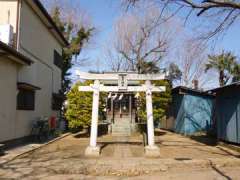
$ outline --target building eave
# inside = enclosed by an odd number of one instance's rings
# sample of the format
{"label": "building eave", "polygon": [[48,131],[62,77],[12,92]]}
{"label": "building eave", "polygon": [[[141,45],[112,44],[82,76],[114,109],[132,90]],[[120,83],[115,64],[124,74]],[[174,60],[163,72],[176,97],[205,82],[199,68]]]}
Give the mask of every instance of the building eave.
{"label": "building eave", "polygon": [[32,60],[20,53],[13,48],[0,41],[0,56],[3,56],[8,58],[19,64],[24,65],[30,65],[34,62]]}
{"label": "building eave", "polygon": [[17,82],[17,85],[18,89],[35,90],[33,91],[37,90],[41,90],[41,88],[31,84],[23,82]]}
{"label": "building eave", "polygon": [[189,93],[202,96],[214,97],[216,96],[212,94],[207,91],[203,91],[195,89],[190,88],[183,86],[178,86],[172,89],[172,93],[185,94]]}
{"label": "building eave", "polygon": [[240,81],[232,83],[231,84],[216,88],[208,90],[207,92],[210,93],[216,93],[222,90],[230,88],[239,87],[240,87]]}

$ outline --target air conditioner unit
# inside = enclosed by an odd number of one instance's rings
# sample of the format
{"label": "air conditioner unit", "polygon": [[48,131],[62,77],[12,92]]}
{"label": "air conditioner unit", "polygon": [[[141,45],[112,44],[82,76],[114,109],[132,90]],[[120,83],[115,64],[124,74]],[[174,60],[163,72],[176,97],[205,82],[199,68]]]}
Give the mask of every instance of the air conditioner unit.
{"label": "air conditioner unit", "polygon": [[4,24],[6,25],[0,25],[0,41],[1,41],[6,44],[10,46],[14,45],[13,44],[13,26],[9,24]]}

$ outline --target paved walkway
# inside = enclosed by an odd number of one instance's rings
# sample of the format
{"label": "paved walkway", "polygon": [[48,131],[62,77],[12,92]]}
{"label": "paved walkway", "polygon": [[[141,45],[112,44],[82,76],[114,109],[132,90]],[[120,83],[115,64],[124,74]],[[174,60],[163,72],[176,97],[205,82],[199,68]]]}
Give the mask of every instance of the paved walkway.
{"label": "paved walkway", "polygon": [[84,151],[88,144],[89,138],[78,138],[73,136],[69,136],[30,153],[17,158],[10,162],[0,166],[0,177],[4,178],[23,179],[121,179],[125,178],[134,179],[159,179],[160,176],[163,179],[238,179],[240,176],[240,153],[234,151],[217,145],[212,141],[204,137],[199,136],[188,138],[165,131],[158,131],[156,134],[156,143],[160,148],[161,157],[152,159],[144,157],[144,149],[142,141],[142,136],[138,135],[127,137],[120,137],[104,136],[98,139],[98,143],[101,147],[101,156],[98,158],[85,158]]}
{"label": "paved walkway", "polygon": [[5,155],[4,156],[0,156],[0,165],[7,162],[11,160],[19,155],[29,151],[37,148],[41,146],[43,144],[38,144],[33,143],[29,144],[26,145],[22,146],[21,146],[11,149],[5,151]]}
{"label": "paved walkway", "polygon": [[127,145],[116,145],[114,148],[114,153],[113,157],[118,158],[125,158],[132,157],[132,154],[129,146]]}
{"label": "paved walkway", "polygon": [[44,146],[56,141],[57,141],[69,135],[70,135],[70,133],[66,133],[56,138],[50,139],[47,141],[43,143],[29,143],[21,146],[17,146],[17,147],[6,150],[3,152],[5,153],[4,156],[0,156],[0,165],[7,163],[7,162],[12,160],[23,154],[31,151]]}

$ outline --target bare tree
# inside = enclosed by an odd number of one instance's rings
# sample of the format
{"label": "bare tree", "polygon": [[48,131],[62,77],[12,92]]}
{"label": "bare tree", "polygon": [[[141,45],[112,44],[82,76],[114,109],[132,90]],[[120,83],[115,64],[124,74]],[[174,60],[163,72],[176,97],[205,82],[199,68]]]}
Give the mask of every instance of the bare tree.
{"label": "bare tree", "polygon": [[199,82],[199,86],[200,88],[207,87],[210,85],[209,83],[214,80],[209,74],[205,72],[205,65],[207,62],[207,49],[206,44],[205,44],[201,41],[186,40],[177,51],[177,56],[176,54],[177,59],[174,63],[178,64],[180,69],[182,73],[181,79],[178,85],[186,86],[188,87],[192,87],[193,81],[197,80]]}
{"label": "bare tree", "polygon": [[107,65],[112,71],[116,72],[123,71],[127,71],[129,68],[127,63],[125,59],[117,52],[116,53],[115,47],[107,46],[106,48],[105,46],[104,53],[104,57],[106,60]]}
{"label": "bare tree", "polygon": [[[132,13],[128,14],[118,19],[114,27],[114,32],[111,38],[112,40],[111,47],[108,42],[108,50],[107,50],[112,67],[114,66],[114,69],[121,70],[126,70],[137,71],[141,74],[143,72],[147,62],[151,62],[151,65],[158,66],[163,57],[167,54],[174,33],[176,29],[170,27],[170,22],[165,22],[160,16],[160,11],[155,8],[151,8],[147,12],[138,14]],[[115,58],[114,60],[111,58]]]}
{"label": "bare tree", "polygon": [[204,39],[208,39],[222,33],[230,28],[237,20],[240,16],[240,4],[239,0],[206,0],[202,1],[194,0],[123,0],[123,3],[128,10],[131,7],[136,6],[144,2],[152,2],[160,8],[163,13],[170,9],[173,9],[169,15],[169,10],[167,13],[169,16],[169,18],[177,14],[181,11],[181,14],[185,14],[185,22],[193,15],[194,16],[205,18],[204,21],[209,20],[209,22],[204,24],[208,24],[211,28],[207,27],[208,31],[203,33],[200,37]]}

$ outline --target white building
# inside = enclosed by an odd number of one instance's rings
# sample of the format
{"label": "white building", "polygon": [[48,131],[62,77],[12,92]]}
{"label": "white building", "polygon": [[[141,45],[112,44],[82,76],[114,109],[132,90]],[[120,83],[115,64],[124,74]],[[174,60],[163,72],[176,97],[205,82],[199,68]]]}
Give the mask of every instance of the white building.
{"label": "white building", "polygon": [[58,116],[58,107],[52,106],[56,100],[56,96],[61,88],[61,62],[62,48],[68,45],[67,41],[58,29],[49,15],[42,5],[38,0],[0,0],[0,100],[0,142],[12,142],[23,139],[30,135],[32,124],[33,121],[42,116]]}

